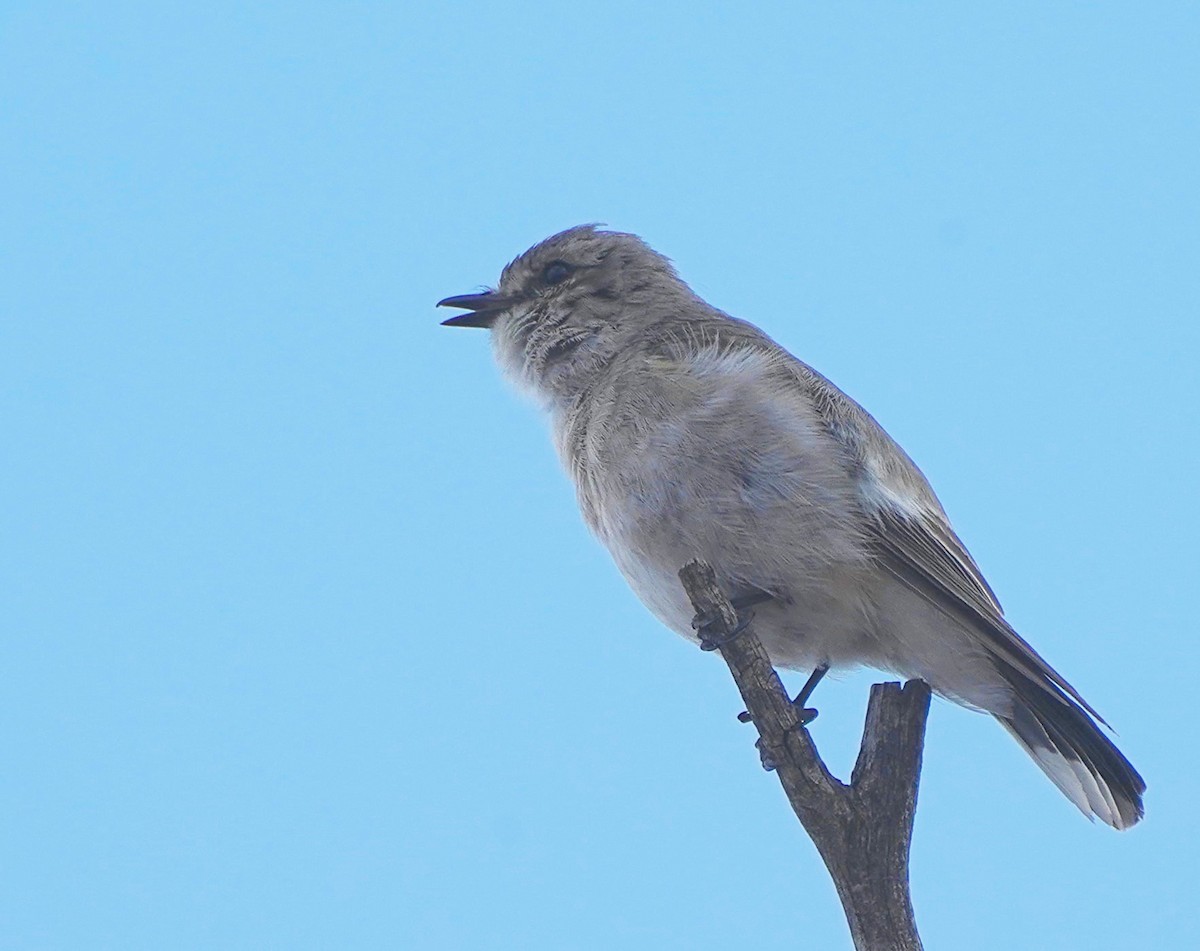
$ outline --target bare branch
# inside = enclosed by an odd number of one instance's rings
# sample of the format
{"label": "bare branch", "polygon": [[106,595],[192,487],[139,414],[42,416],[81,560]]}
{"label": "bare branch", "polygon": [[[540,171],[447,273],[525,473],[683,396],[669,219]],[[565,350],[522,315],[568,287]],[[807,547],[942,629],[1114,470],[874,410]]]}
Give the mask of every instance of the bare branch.
{"label": "bare branch", "polygon": [[680,578],[698,615],[714,620],[707,629],[717,642],[759,734],[762,751],[773,764],[795,813],[819,851],[833,879],[858,951],[918,951],[922,948],[913,915],[908,882],[908,861],[930,692],[923,681],[877,684],[872,687],[861,749],[848,786],[829,773],[751,625],[733,636],[738,624],[736,612],[718,586],[711,566],[694,560],[680,570]]}

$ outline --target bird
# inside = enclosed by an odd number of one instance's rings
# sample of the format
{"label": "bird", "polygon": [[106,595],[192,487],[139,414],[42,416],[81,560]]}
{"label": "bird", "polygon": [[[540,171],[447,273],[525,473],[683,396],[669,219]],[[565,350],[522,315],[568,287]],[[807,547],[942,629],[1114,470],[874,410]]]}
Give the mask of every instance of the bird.
{"label": "bird", "polygon": [[1108,724],[1009,624],[996,597],[920,469],[864,408],[758,328],[707,303],[682,280],[672,262],[637,236],[589,224],[570,228],[540,242],[504,266],[498,285],[438,302],[464,312],[442,322],[449,327],[489,328],[494,355],[504,375],[546,411],[559,457],[575,486],[581,513],[641,602],[669,628],[694,641],[704,641],[677,572],[694,558],[710,563],[720,586],[739,610],[754,607],[754,627],[775,667],[812,672],[805,694],[827,670],[863,666],[923,680],[942,698],[994,717],[1082,814],[1123,830],[1143,817],[1143,778],[1099,726]]}

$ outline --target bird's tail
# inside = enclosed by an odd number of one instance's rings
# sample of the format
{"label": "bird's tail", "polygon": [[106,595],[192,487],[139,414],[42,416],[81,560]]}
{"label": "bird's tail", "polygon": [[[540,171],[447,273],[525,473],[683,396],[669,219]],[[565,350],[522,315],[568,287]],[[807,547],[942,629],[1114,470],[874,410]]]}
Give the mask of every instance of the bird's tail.
{"label": "bird's tail", "polygon": [[1066,695],[1053,693],[1024,674],[1010,668],[1007,677],[1015,692],[1013,715],[996,717],[1031,756],[1040,768],[1085,815],[1098,818],[1117,829],[1132,828],[1143,816],[1142,796],[1146,787],[1143,778],[1084,710]]}

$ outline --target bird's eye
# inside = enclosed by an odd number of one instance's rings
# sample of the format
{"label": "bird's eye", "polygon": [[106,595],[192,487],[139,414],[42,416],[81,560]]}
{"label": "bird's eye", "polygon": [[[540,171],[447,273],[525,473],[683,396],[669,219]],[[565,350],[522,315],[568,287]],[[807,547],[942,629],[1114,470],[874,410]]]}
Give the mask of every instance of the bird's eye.
{"label": "bird's eye", "polygon": [[573,269],[570,265],[562,261],[557,260],[547,264],[543,270],[542,275],[543,282],[547,285],[554,285],[562,282],[570,275]]}

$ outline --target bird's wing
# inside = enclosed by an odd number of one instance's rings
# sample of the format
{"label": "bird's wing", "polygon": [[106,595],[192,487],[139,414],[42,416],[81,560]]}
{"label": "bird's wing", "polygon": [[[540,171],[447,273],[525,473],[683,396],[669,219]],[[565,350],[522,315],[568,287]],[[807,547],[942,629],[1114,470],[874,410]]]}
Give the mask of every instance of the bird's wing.
{"label": "bird's wing", "polygon": [[992,654],[1057,694],[1055,687],[1071,697],[1098,720],[1104,722],[1071,685],[1046,662],[1005,620],[999,602],[969,553],[955,533],[927,480],[908,456],[864,409],[817,372],[797,361],[796,374],[812,396],[830,433],[846,450],[858,470],[860,493],[869,527],[869,535],[884,568],[902,584],[975,635]]}

